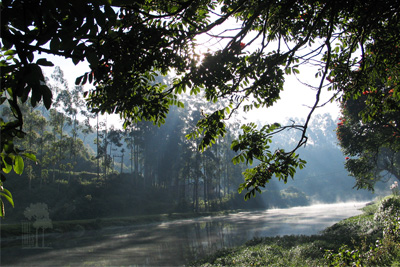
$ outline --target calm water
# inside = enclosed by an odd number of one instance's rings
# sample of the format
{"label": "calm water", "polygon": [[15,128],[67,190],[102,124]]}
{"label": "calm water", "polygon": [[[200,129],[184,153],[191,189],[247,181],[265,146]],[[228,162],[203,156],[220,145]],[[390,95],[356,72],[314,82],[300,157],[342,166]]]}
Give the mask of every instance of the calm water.
{"label": "calm water", "polygon": [[117,227],[94,231],[78,231],[74,233],[44,236],[46,248],[27,248],[17,241],[2,240],[1,261],[1,266],[19,266],[23,265],[36,266],[146,266],[181,266],[188,262],[221,248],[240,245],[254,237],[299,234],[315,234],[338,221],[361,213],[360,208],[365,206],[366,202],[356,202],[352,203],[316,205],[305,207],[244,212],[223,216],[192,219],[128,227]]}

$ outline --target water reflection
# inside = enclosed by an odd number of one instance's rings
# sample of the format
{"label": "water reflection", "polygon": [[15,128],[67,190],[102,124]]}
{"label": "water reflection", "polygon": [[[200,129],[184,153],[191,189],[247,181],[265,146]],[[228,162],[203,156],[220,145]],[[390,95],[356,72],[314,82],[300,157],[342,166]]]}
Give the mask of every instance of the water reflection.
{"label": "water reflection", "polygon": [[1,261],[2,266],[13,265],[63,266],[67,265],[74,266],[122,266],[172,266],[181,265],[225,247],[237,246],[257,236],[269,236],[295,234],[314,234],[328,226],[342,219],[361,213],[358,209],[363,207],[366,203],[346,203],[344,204],[316,205],[309,207],[300,207],[288,209],[278,209],[259,211],[243,212],[226,216],[210,217],[128,227],[115,227],[94,231],[83,231],[65,234],[52,234],[46,236],[46,242],[52,249],[22,249],[20,240],[2,240]]}

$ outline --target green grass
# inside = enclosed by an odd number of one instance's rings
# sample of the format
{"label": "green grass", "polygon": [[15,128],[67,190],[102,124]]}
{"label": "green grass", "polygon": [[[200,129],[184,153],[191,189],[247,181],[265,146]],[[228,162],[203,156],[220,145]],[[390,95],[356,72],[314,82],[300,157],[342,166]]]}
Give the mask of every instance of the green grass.
{"label": "green grass", "polygon": [[[400,257],[399,236],[394,237],[382,236],[383,229],[381,224],[377,223],[374,219],[374,215],[379,211],[379,207],[385,198],[368,205],[362,209],[363,214],[343,220],[330,227],[326,228],[321,234],[309,236],[285,236],[256,238],[247,242],[242,246],[229,249],[223,249],[203,259],[190,264],[192,266],[351,266],[355,263],[360,262],[364,264],[354,266],[369,266],[374,263],[387,264],[394,266],[400,266]],[[380,245],[376,242],[378,239]]]}

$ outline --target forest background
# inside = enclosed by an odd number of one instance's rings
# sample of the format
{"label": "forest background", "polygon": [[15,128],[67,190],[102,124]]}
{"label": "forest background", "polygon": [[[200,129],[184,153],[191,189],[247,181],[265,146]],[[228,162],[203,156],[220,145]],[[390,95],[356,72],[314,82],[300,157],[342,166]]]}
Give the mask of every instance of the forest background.
{"label": "forest background", "polygon": [[[54,65],[45,58],[47,54],[57,55],[77,63],[87,61],[91,69],[75,80],[78,85],[91,84],[95,86],[84,93],[87,106],[94,112],[119,114],[124,121],[125,129],[144,128],[141,121],[148,121],[160,126],[166,122],[167,114],[174,113],[175,108],[183,108],[186,100],[178,98],[185,93],[202,96],[214,109],[196,107],[185,122],[183,129],[192,127],[189,122],[191,118],[198,118],[184,144],[188,149],[178,149],[178,155],[196,148],[204,153],[191,162],[192,155],[176,162],[190,170],[167,181],[167,174],[150,167],[147,161],[157,167],[169,164],[151,154],[150,140],[139,149],[140,140],[125,151],[131,151],[132,171],[135,175],[132,183],[137,184],[144,203],[158,195],[145,187],[166,188],[175,186],[181,203],[191,194],[192,210],[209,209],[212,199],[221,199],[221,195],[229,195],[229,189],[221,190],[223,184],[211,182],[224,176],[215,174],[223,164],[217,163],[218,168],[210,168],[224,149],[217,149],[220,137],[228,136],[235,111],[272,107],[280,98],[288,75],[298,76],[305,66],[316,67],[317,86],[308,84],[316,93],[305,122],[299,124],[294,120],[285,125],[275,123],[259,126],[254,123],[243,124],[230,147],[235,153],[233,159],[236,166],[227,170],[225,174],[244,163],[251,167],[244,170],[244,182],[239,185],[239,191],[246,190],[245,199],[260,192],[276,178],[285,183],[307,164],[297,152],[312,144],[309,129],[314,111],[323,104],[321,98],[322,92],[329,92],[344,105],[351,99],[363,102],[367,108],[353,120],[340,122],[344,128],[353,129],[358,125],[359,147],[348,149],[347,167],[356,166],[352,174],[359,180],[358,187],[373,189],[376,175],[381,170],[374,160],[382,156],[381,151],[390,156],[391,170],[397,169],[398,118],[399,22],[399,3],[391,1],[330,1],[326,2],[270,1],[123,1],[14,1],[1,1],[1,104],[9,109],[8,119],[1,119],[1,216],[5,215],[3,199],[13,205],[13,197],[7,187],[13,171],[20,176],[24,171],[32,191],[35,174],[43,188],[44,181],[66,181],[70,184],[79,161],[77,151],[85,146],[78,144],[77,113],[57,98],[69,98],[67,93],[54,93],[45,80],[42,68]],[[111,179],[115,158],[122,160],[123,152],[112,154],[117,145],[108,140],[109,130],[100,129],[100,122],[96,124],[96,152],[94,159],[96,176],[101,184]],[[29,113],[42,105],[48,110],[55,107],[53,117],[62,117],[49,128],[42,128],[36,131],[44,139],[45,130],[53,133],[51,141],[40,141],[38,150],[34,145],[33,138],[27,138],[29,122],[24,120],[22,103],[30,103]],[[197,53],[197,37],[205,34],[221,46],[217,50]],[[288,149],[281,148],[282,143],[271,140],[291,128],[298,136]],[[63,115],[57,113],[70,114],[73,131],[68,146]],[[177,74],[168,85],[160,81],[159,77],[171,73]],[[54,148],[49,157],[44,157],[45,144]],[[33,172],[41,156],[41,171]],[[183,180],[183,190],[179,191],[179,179]],[[115,194],[109,187],[104,195]],[[214,158],[204,158],[207,153],[214,154]],[[62,155],[70,149],[68,157]],[[68,163],[64,158],[74,159]],[[202,201],[198,192],[203,192]],[[22,150],[18,142],[24,143]],[[57,183],[58,191],[62,183]]]}
{"label": "forest background", "polygon": [[[192,131],[201,115],[200,110],[208,105],[199,97],[185,98],[185,109],[173,108],[167,118],[167,124],[158,127],[148,122],[141,122],[122,130],[109,125],[106,116],[99,117],[89,112],[84,103],[81,86],[70,87],[60,67],[55,67],[52,74],[46,80],[55,100],[52,108],[48,111],[42,104],[34,108],[27,105],[22,105],[27,136],[18,143],[21,147],[27,147],[29,152],[37,155],[39,165],[26,160],[25,172],[20,176],[13,173],[7,183],[9,189],[14,192],[15,208],[7,210],[7,222],[23,220],[23,210],[34,202],[47,203],[52,220],[82,219],[164,213],[215,211],[231,209],[278,208],[306,205],[319,202],[330,203],[338,201],[365,200],[374,197],[371,192],[353,190],[354,178],[349,177],[344,167],[345,158],[336,141],[336,120],[330,114],[316,115],[309,127],[309,141],[307,146],[301,149],[301,154],[308,163],[306,168],[298,172],[296,178],[287,184],[271,181],[261,196],[245,201],[237,189],[243,179],[242,172],[247,168],[244,163],[233,165],[232,158],[237,154],[230,149],[231,141],[238,137],[240,118],[229,124],[226,140],[217,143],[202,154],[197,148],[199,140],[187,139],[186,135]],[[284,131],[276,141],[277,149],[291,146],[298,137],[294,131]],[[12,116],[7,109],[2,109],[2,116],[5,120]],[[375,188],[378,194],[388,186],[381,183]],[[304,118],[290,118],[291,121],[304,122]]]}

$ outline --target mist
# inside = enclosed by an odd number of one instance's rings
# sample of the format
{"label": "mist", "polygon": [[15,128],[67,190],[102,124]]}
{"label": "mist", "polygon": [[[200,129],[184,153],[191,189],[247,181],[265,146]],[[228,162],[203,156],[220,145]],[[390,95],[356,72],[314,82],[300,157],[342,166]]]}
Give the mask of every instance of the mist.
{"label": "mist", "polygon": [[[207,255],[220,248],[237,246],[257,236],[293,234],[314,234],[342,218],[358,214],[357,208],[377,196],[370,192],[353,189],[354,181],[344,169],[345,158],[338,147],[335,134],[336,122],[329,114],[316,115],[309,126],[307,133],[309,138],[307,145],[299,150],[300,157],[308,162],[304,170],[298,170],[294,178],[286,183],[274,179],[254,198],[244,202],[244,194],[238,194],[237,189],[243,181],[242,172],[249,167],[242,163],[234,165],[231,160],[236,155],[230,148],[230,143],[238,136],[240,120],[236,119],[228,125],[226,136],[203,153],[198,152],[199,139],[189,139],[185,136],[192,132],[207,105],[199,100],[193,99],[185,105],[185,109],[172,108],[164,124],[159,127],[147,122],[139,122],[131,125],[124,130],[112,127],[104,118],[99,118],[89,113],[77,102],[70,104],[78,90],[65,90],[57,100],[55,107],[48,112],[40,106],[35,109],[23,108],[28,136],[17,145],[28,148],[37,155],[39,165],[27,161],[23,175],[8,175],[7,188],[14,193],[15,208],[7,207],[6,219],[2,219],[2,250],[3,264],[12,264],[16,257],[21,265],[36,262],[51,265],[92,262],[96,264],[130,264],[157,265],[171,257],[171,264],[183,264],[188,260]],[[326,216],[323,211],[314,216],[315,204],[330,204],[337,203],[356,203],[349,213],[342,213],[337,216],[331,212],[326,222],[317,218]],[[291,147],[298,136],[296,131],[284,131],[274,138],[274,149]],[[110,245],[124,257],[127,261],[107,261],[105,257],[98,258],[99,251],[105,250]],[[274,217],[278,221],[286,221],[290,217],[300,225],[295,227],[291,222],[267,229],[262,228]],[[82,251],[94,251],[94,258],[89,257],[80,261]],[[190,248],[186,256],[179,254],[183,247]],[[378,184],[375,189],[384,191],[387,186]],[[160,251],[161,256],[153,261],[155,251]],[[62,80],[62,73],[59,69],[55,76]],[[239,225],[253,225],[251,231]],[[119,250],[119,246],[127,246],[126,251]],[[289,121],[302,121],[292,117]],[[169,237],[164,231],[172,233]],[[3,118],[9,115],[3,112]],[[135,256],[126,257],[127,253]],[[228,213],[228,217],[220,216]]]}

